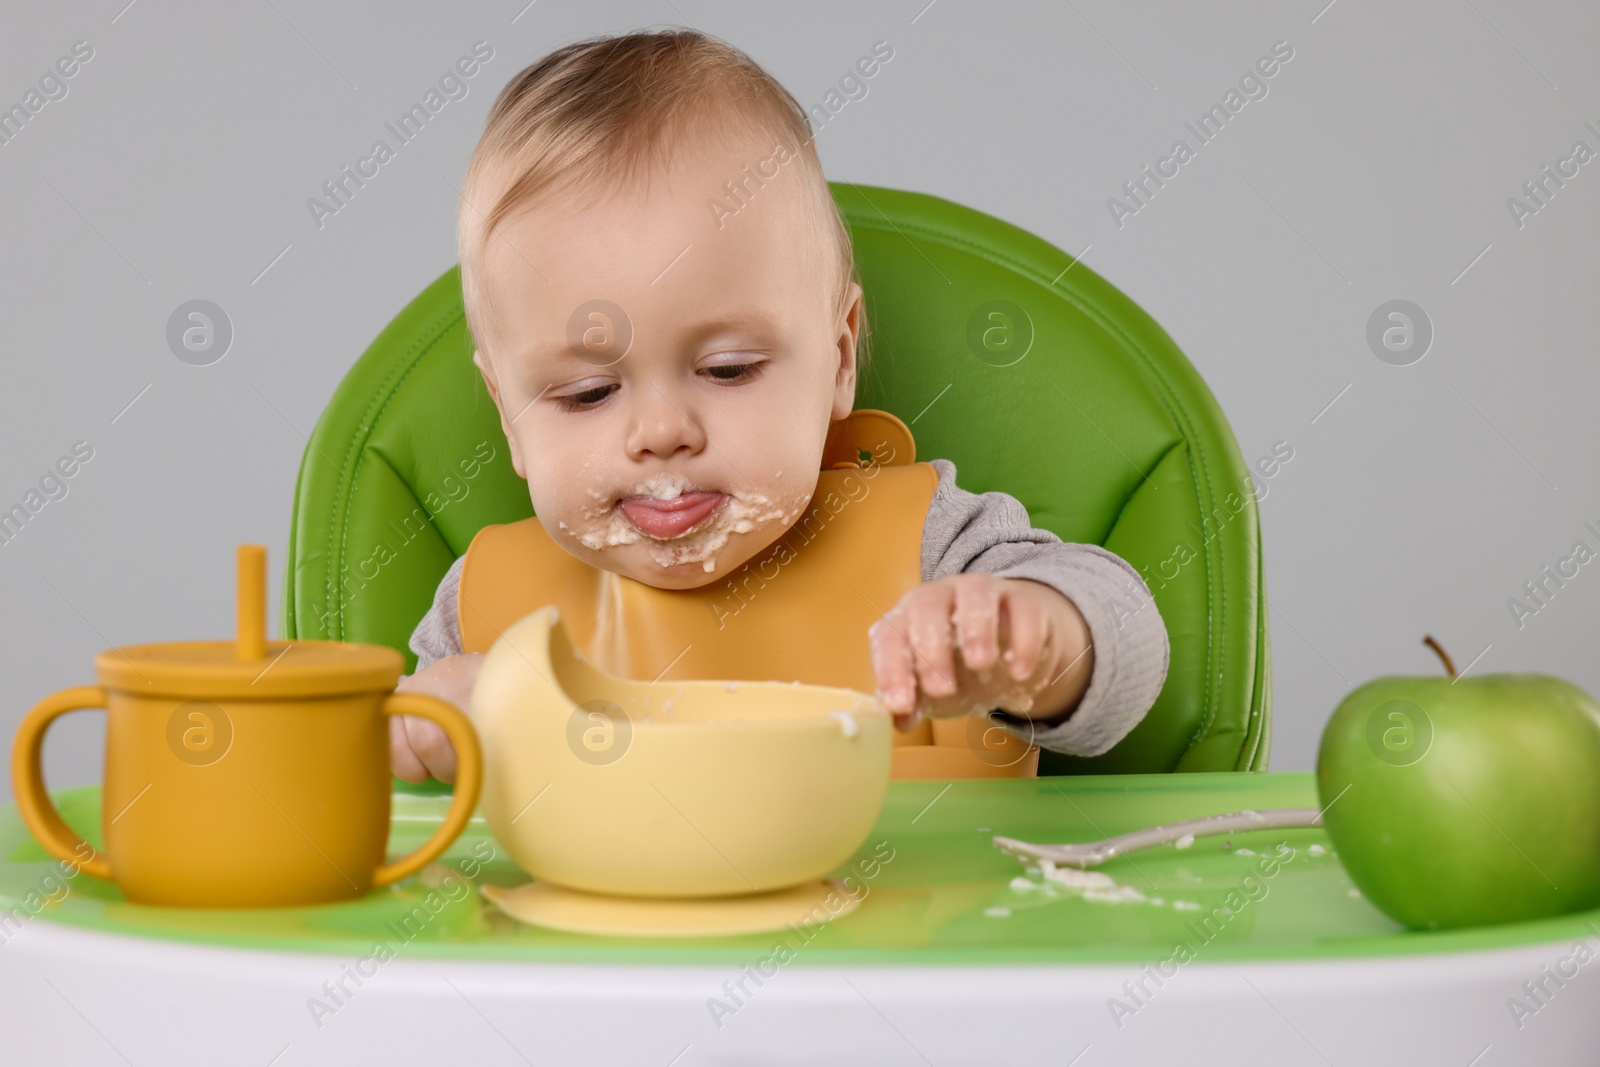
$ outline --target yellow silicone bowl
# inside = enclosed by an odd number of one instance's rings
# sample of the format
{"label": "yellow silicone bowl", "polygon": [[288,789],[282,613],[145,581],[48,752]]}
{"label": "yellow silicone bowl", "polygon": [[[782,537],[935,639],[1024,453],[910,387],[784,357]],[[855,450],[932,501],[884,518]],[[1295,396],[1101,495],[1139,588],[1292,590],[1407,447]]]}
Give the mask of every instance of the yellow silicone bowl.
{"label": "yellow silicone bowl", "polygon": [[886,796],[892,742],[890,717],[880,700],[855,690],[775,682],[726,681],[640,682],[607,675],[583,658],[550,604],[509,627],[490,650],[473,691],[470,711],[484,751],[481,808],[494,836],[530,876],[576,890],[635,897],[723,896],[771,891],[821,878],[847,860],[868,836]]}

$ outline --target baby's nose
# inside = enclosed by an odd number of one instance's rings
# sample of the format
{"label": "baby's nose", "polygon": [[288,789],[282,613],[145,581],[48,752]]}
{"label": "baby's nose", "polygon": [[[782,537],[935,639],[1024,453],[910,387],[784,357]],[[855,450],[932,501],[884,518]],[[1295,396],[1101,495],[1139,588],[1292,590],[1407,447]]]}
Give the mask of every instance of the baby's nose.
{"label": "baby's nose", "polygon": [[630,454],[636,458],[646,453],[666,458],[686,449],[691,454],[701,451],[706,445],[707,435],[700,421],[683,400],[670,397],[657,386],[651,386],[641,402],[633,420],[628,447]]}

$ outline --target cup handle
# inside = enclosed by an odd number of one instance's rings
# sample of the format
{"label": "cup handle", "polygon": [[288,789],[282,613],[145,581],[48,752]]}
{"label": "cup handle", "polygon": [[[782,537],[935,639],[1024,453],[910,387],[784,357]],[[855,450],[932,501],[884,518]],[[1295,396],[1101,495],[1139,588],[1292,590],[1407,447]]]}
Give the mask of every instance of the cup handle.
{"label": "cup handle", "polygon": [[[62,862],[75,866],[100,879],[113,880],[110,864],[70,828],[61,817],[44,786],[42,767],[42,749],[45,731],[57,717],[69,711],[106,707],[107,697],[104,687],[82,686],[59,691],[39,702],[22,720],[14,740],[12,755],[12,779],[19,813],[25,825],[46,851]],[[82,858],[85,850],[92,855],[87,859]]]}
{"label": "cup handle", "polygon": [[380,867],[374,874],[373,888],[385,886],[418,870],[441,854],[465,828],[477,803],[481,787],[482,769],[481,751],[475,730],[470,720],[452,705],[438,698],[416,693],[393,693],[386,698],[381,709],[384,715],[414,715],[431,720],[444,729],[455,750],[458,768],[452,803],[441,826],[414,852],[392,863]]}

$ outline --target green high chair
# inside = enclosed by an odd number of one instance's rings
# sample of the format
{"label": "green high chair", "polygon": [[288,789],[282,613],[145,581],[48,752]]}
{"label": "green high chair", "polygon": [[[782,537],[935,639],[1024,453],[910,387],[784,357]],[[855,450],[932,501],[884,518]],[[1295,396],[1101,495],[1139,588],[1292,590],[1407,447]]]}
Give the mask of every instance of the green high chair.
{"label": "green high chair", "polygon": [[[890,410],[912,425],[919,459],[948,458],[969,491],[1003,490],[1021,500],[1035,524],[1069,541],[1104,545],[1146,577],[1169,634],[1172,658],[1164,689],[1145,719],[1111,751],[1092,759],[1042,752],[1038,774],[1264,770],[1269,746],[1270,670],[1258,518],[1250,477],[1222,411],[1200,376],[1167,334],[1127,296],[1067,254],[1015,226],[931,195],[837,183],[831,187],[852,235],[867,307],[871,347],[856,406]],[[415,663],[406,643],[445,572],[482,527],[532,515],[526,484],[513,472],[495,408],[471,359],[457,268],[452,268],[415,298],[380,334],[341,382],[309,441],[298,477],[286,572],[285,636],[389,644]],[[401,792],[448,792],[437,780],[415,787],[395,779]]]}
{"label": "green high chair", "polygon": [[[1596,987],[1570,981],[1600,912],[1461,930],[1404,931],[1355,889],[1324,829],[1253,831],[1115,858],[1098,869],[1116,888],[1068,888],[993,847],[995,834],[1036,842],[1085,841],[1199,815],[1321,805],[1311,773],[1174,775],[1170,771],[1262,771],[1269,746],[1268,652],[1258,528],[1250,478],[1215,400],[1169,337],[1125,296],[1070,257],[1014,227],[934,197],[846,184],[833,189],[853,233],[874,334],[858,405],[892,410],[912,426],[921,458],[949,457],[964,488],[1013,493],[1040,527],[1114,550],[1147,576],[1172,641],[1168,682],[1144,722],[1096,760],[1043,754],[1039,779],[892,780],[869,841],[834,875],[865,897],[856,912],[830,920],[729,937],[597,937],[515,922],[482,892],[529,880],[477,817],[435,865],[359,899],[288,909],[192,909],[131,905],[111,883],[69,873],[29,836],[13,804],[0,804],[0,997],[9,1009],[5,1062],[41,1062],[77,1041],[143,1052],[146,1062],[218,1062],[258,1047],[260,1063],[291,1041],[300,1061],[504,1060],[506,1047],[560,1062],[677,1063],[917,1062],[927,1049],[949,1063],[1177,1063],[1199,1060],[1257,1067],[1309,1062],[1592,1064]],[[405,648],[443,573],[481,527],[530,515],[526,485],[511,470],[495,411],[471,362],[456,270],[414,299],[350,370],[316,429],[299,474],[286,582],[286,636],[360,640]],[[397,783],[393,799],[389,855],[418,848],[445,816],[447,785]],[[110,813],[98,783],[53,791],[64,821],[104,853]]]}

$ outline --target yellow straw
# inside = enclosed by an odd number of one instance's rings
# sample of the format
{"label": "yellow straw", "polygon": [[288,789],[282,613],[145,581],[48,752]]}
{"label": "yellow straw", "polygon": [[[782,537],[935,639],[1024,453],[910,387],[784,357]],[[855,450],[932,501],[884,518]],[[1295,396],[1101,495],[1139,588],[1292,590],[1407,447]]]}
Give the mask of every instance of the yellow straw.
{"label": "yellow straw", "polygon": [[261,545],[240,545],[237,552],[237,655],[240,660],[256,660],[266,657],[266,547]]}

